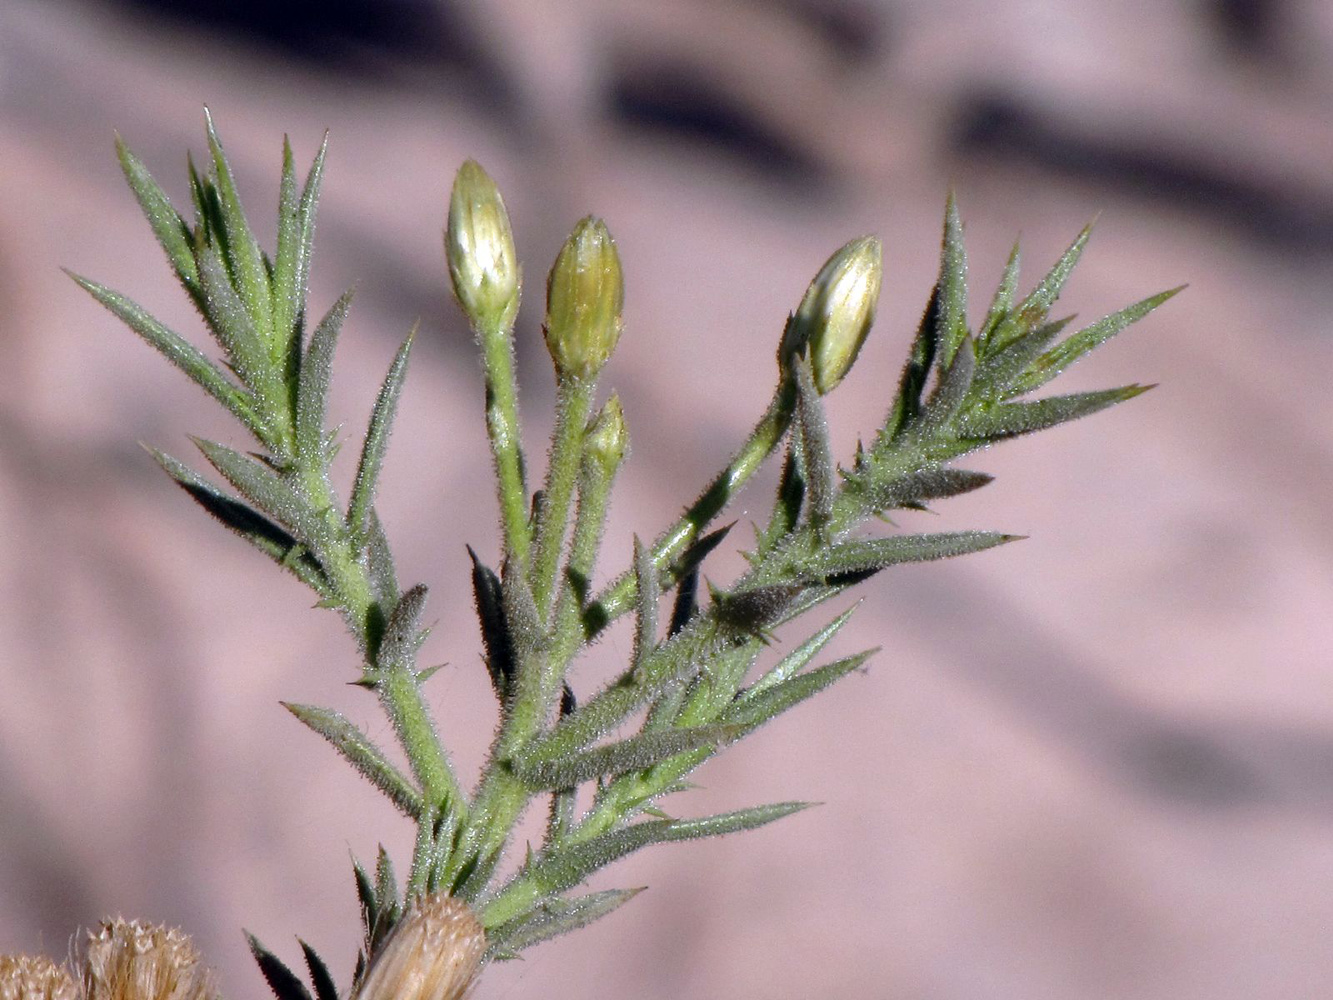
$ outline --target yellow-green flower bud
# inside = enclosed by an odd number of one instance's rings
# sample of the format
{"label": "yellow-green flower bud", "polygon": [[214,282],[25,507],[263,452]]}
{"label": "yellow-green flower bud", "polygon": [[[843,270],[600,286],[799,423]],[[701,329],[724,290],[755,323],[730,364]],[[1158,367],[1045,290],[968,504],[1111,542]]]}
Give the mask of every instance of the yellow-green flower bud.
{"label": "yellow-green flower bud", "polygon": [[352,1000],[461,1000],[475,980],[485,949],[484,930],[470,908],[462,901],[438,892],[424,898],[403,917],[374,958]]}
{"label": "yellow-green flower bud", "polygon": [[89,934],[84,965],[84,1000],[212,1000],[217,995],[210,974],[203,965],[189,937],[177,929],[118,919],[103,922],[97,931]]}
{"label": "yellow-green flower bud", "polygon": [[621,332],[624,286],[620,259],[611,235],[602,220],[588,217],[580,221],[562,248],[548,277],[545,333],[546,341],[558,373],[562,376],[584,379],[594,377],[613,352]]}
{"label": "yellow-green flower bud", "polygon": [[77,1000],[78,989],[67,969],[43,956],[15,955],[0,955],[0,1000]]}
{"label": "yellow-green flower bud", "polygon": [[790,317],[783,337],[780,360],[785,367],[793,356],[808,349],[815,387],[822,396],[836,387],[851,368],[872,325],[882,280],[882,247],[878,238],[867,236],[851,241],[829,258],[809,287],[796,313]]}
{"label": "yellow-green flower bud", "polygon": [[519,302],[520,274],[510,223],[502,198],[494,182],[476,162],[469,159],[458,170],[453,186],[445,236],[446,255],[455,296],[473,324],[479,328],[508,330],[512,326]]}
{"label": "yellow-green flower bud", "polygon": [[622,408],[617,395],[613,394],[589,426],[585,440],[586,454],[608,474],[614,473],[622,461],[628,446],[628,435]]}

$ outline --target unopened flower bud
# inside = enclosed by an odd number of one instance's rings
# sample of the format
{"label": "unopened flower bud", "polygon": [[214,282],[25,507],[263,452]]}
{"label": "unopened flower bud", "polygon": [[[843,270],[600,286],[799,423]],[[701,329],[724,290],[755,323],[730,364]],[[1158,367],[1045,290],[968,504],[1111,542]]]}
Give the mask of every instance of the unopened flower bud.
{"label": "unopened flower bud", "polygon": [[209,971],[203,965],[189,937],[177,929],[118,919],[103,922],[98,930],[89,935],[84,966],[84,1000],[213,1000],[216,994]]}
{"label": "unopened flower bud", "polygon": [[621,332],[624,286],[620,260],[611,235],[602,220],[589,217],[579,222],[562,248],[548,278],[545,338],[558,373],[563,376],[584,379],[594,377],[613,352]]}
{"label": "unopened flower bud", "polygon": [[797,311],[789,320],[783,337],[780,360],[785,367],[793,356],[808,349],[815,387],[822,396],[839,384],[854,362],[873,322],[882,279],[882,247],[878,238],[867,236],[850,241],[827,261],[809,287]]}
{"label": "unopened flower bud", "polygon": [[68,970],[64,967],[43,956],[15,955],[0,955],[0,1000],[76,1000],[78,989]]}
{"label": "unopened flower bud", "polygon": [[459,169],[453,185],[445,237],[446,256],[455,295],[470,320],[478,327],[508,330],[512,325],[518,308],[520,276],[510,223],[502,198],[494,182],[476,162],[469,159]]}
{"label": "unopened flower bud", "polygon": [[373,960],[352,1000],[461,1000],[476,978],[485,949],[484,930],[470,908],[462,901],[441,893],[425,897],[402,918]]}
{"label": "unopened flower bud", "polygon": [[617,395],[613,394],[589,426],[585,440],[586,453],[600,465],[605,472],[612,473],[618,468],[624,456],[628,443],[628,435],[622,408]]}

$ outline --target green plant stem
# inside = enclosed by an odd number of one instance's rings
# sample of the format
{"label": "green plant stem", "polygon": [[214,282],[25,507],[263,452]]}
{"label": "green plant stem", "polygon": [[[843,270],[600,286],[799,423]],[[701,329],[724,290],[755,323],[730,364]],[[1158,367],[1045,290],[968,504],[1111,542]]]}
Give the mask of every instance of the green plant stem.
{"label": "green plant stem", "polygon": [[[734,457],[673,526],[658,537],[652,548],[652,559],[661,574],[661,586],[666,589],[675,584],[674,576],[665,571],[698,537],[703,528],[725,508],[784,438],[793,418],[796,396],[794,380],[784,375],[767,409]],[[626,571],[606,587],[587,608],[584,615],[585,638],[591,640],[606,626],[633,607],[637,594],[633,571]]]}
{"label": "green plant stem", "polygon": [[552,448],[538,522],[530,582],[539,617],[547,621],[556,586],[556,577],[567,531],[570,506],[582,456],[584,434],[595,386],[594,380],[560,375],[557,393],[556,419],[552,439]]}
{"label": "green plant stem", "polygon": [[512,325],[487,329],[477,328],[476,333],[481,346],[485,386],[486,425],[496,472],[503,533],[507,553],[521,566],[527,566],[530,547],[528,497],[525,483],[512,344]]}

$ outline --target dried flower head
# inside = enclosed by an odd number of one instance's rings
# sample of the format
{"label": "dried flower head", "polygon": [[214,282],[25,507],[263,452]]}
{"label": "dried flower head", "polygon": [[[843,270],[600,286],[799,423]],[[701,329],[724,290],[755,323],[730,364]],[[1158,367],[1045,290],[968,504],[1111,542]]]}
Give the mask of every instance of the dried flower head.
{"label": "dried flower head", "polygon": [[485,932],[470,908],[461,900],[442,894],[433,894],[424,898],[401,920],[372,962],[356,993],[355,1000],[459,1000],[466,995],[476,978],[486,946]]}
{"label": "dried flower head", "polygon": [[43,956],[15,955],[2,955],[0,959],[0,1000],[76,1000],[78,993],[77,986],[66,968]]}
{"label": "dried flower head", "polygon": [[211,976],[188,936],[178,929],[118,919],[103,921],[98,931],[90,933],[84,963],[84,1000],[210,1000],[215,994]]}

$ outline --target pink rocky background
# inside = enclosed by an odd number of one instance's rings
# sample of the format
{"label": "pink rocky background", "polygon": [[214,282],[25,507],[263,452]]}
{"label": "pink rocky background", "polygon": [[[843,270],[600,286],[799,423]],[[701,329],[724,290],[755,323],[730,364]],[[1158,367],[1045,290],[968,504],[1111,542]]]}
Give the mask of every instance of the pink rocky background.
{"label": "pink rocky background", "polygon": [[[397,341],[417,317],[423,322],[381,507],[406,578],[432,587],[434,706],[466,773],[478,765],[495,721],[467,588],[466,540],[494,559],[493,508],[473,350],[446,288],[439,237],[452,172],[465,156],[481,159],[506,191],[530,285],[518,330],[529,448],[539,459],[553,392],[538,332],[542,275],[572,223],[595,210],[616,233],[628,276],[627,331],[606,376],[624,400],[634,445],[607,539],[612,566],[628,560],[630,535],[652,536],[724,460],[766,400],[780,323],[828,252],[866,230],[886,241],[881,320],[856,369],[831,402],[841,453],[879,420],[934,272],[942,197],[954,185],[967,222],[976,302],[988,297],[1012,238],[1022,231],[1031,280],[1092,215],[1101,222],[1062,305],[1088,319],[1182,281],[1190,290],[1062,380],[1064,391],[1146,380],[1162,387],[1117,410],[972,459],[998,482],[907,526],[1013,530],[1031,540],[961,561],[902,569],[873,581],[839,651],[884,645],[870,669],[714,762],[674,808],[686,815],[793,797],[825,804],[766,830],[716,842],[657,849],[620,864],[600,884],[653,887],[605,923],[488,972],[478,999],[635,997],[1236,1000],[1333,996],[1333,520],[1333,8],[1320,0],[1108,0],[1097,5],[967,0],[624,0],[254,4],[8,0],[0,6],[0,908],[0,951],[66,952],[73,930],[112,912],[183,925],[217,966],[228,998],[266,995],[239,933],[245,926],[295,963],[299,933],[348,976],[358,930],[347,852],[371,858],[378,837],[403,858],[410,829],[276,703],[283,698],[334,705],[386,738],[371,699],[355,688],[352,646],[299,587],[205,519],[134,444],[138,439],[188,456],[187,432],[241,442],[213,406],[60,274],[61,264],[128,292],[173,324],[197,330],[123,184],[110,145],[116,128],[182,202],[185,149],[202,150],[202,105],[211,105],[263,239],[270,240],[282,131],[307,163],[326,127],[333,133],[312,290],[317,311],[354,281],[359,295],[340,349],[334,413],[358,429]],[[587,691],[628,649],[618,632],[574,678]],[[749,495],[758,517],[769,480]]]}

